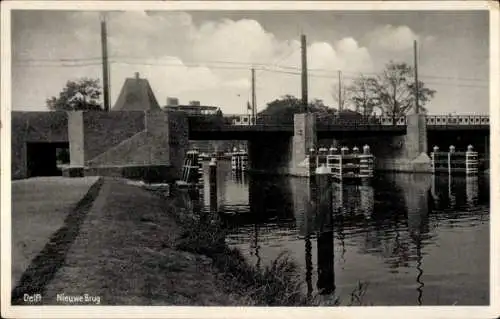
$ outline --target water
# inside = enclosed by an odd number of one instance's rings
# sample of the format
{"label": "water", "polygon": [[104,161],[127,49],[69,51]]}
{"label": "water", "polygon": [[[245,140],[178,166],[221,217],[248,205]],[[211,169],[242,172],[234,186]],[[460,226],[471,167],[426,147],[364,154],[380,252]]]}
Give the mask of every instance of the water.
{"label": "water", "polygon": [[[399,174],[377,176],[370,185],[333,185],[333,223],[326,222],[331,217],[316,213],[314,206],[314,187],[310,186],[309,179],[271,176],[234,176],[228,162],[218,162],[218,208],[224,215],[230,227],[230,233],[226,240],[228,246],[240,248],[250,263],[263,268],[285,251],[299,265],[304,282],[304,292],[313,293],[322,290],[328,296],[337,296],[347,303],[350,299],[350,295],[360,281],[368,284],[363,300],[364,304],[387,305],[489,305],[489,177],[481,176],[476,178]],[[205,205],[209,205],[209,196],[205,196]],[[208,193],[208,181],[204,191]]]}

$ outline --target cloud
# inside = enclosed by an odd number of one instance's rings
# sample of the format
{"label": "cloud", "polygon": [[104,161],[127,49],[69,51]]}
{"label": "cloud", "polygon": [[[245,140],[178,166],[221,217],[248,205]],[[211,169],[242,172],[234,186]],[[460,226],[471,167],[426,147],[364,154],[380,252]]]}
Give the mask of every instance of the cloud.
{"label": "cloud", "polygon": [[194,88],[197,90],[207,90],[217,88],[223,81],[208,68],[203,66],[193,67],[186,66],[179,58],[166,56],[157,59],[158,63],[151,61],[149,66],[140,64],[131,66],[127,64],[113,64],[111,73],[112,101],[115,101],[126,77],[134,77],[134,72],[138,72],[141,78],[147,78],[160,105],[165,105],[167,96],[185,96],[186,91],[188,93]]}
{"label": "cloud", "polygon": [[[197,26],[190,14],[182,12],[138,12],[114,12],[107,14],[108,43],[111,66],[111,97],[114,102],[126,77],[132,77],[135,72],[148,79],[160,104],[164,104],[167,96],[177,96],[181,100],[199,100],[203,103],[221,106],[223,112],[236,113],[244,110],[250,89],[250,68],[254,65],[265,65],[270,71],[257,71],[257,97],[259,108],[263,108],[267,102],[286,94],[300,95],[300,42],[296,39],[279,39],[255,20],[248,19],[234,20],[227,19],[206,21]],[[42,57],[56,59],[72,57],[77,58],[100,57],[100,18],[98,12],[69,12],[46,16],[27,29],[21,22],[17,27],[19,32],[14,38],[14,46],[18,48],[18,56],[34,59]],[[311,98],[319,98],[331,104],[331,86],[336,80],[336,70],[343,69],[354,71],[370,70],[373,65],[368,49],[360,46],[354,38],[347,37],[335,42],[313,42],[308,44],[309,89]],[[19,87],[25,87],[28,82],[34,93],[27,95],[20,90],[14,92],[17,105],[43,105],[46,98],[59,93],[66,79],[78,77],[101,77],[97,58],[90,67],[46,69],[41,72],[26,68],[17,68],[16,82]],[[24,19],[33,19],[34,13]],[[46,36],[49,28],[51,37]],[[294,73],[275,72],[276,70]]]}
{"label": "cloud", "polygon": [[402,26],[384,25],[386,26],[381,26],[368,33],[367,37],[371,47],[384,50],[391,51],[403,51],[413,48],[413,40],[419,40],[419,36],[415,33],[407,26]]}
{"label": "cloud", "polygon": [[226,20],[215,22],[209,22],[202,25],[195,34],[195,38],[193,42],[193,57],[198,60],[214,60],[246,62],[252,62],[256,63],[266,60],[273,55],[277,42],[273,34],[266,32],[258,22],[254,20],[243,19],[238,21]]}

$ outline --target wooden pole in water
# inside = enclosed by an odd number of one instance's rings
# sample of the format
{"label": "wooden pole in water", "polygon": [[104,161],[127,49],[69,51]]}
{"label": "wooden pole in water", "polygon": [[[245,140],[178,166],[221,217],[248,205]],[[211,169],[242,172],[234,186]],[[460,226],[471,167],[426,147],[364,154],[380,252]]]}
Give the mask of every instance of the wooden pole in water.
{"label": "wooden pole in water", "polygon": [[316,181],[316,205],[317,209],[316,213],[316,217],[319,222],[318,228],[317,245],[317,258],[318,276],[317,287],[320,294],[331,294],[335,289],[334,266],[334,247],[333,224],[333,197],[331,185],[332,181],[332,177],[329,170],[325,164],[316,169],[315,179]]}
{"label": "wooden pole in water", "polygon": [[310,236],[309,232],[307,232],[305,238],[305,253],[306,273],[307,295],[309,297],[311,297],[312,293],[312,245]]}
{"label": "wooden pole in water", "polygon": [[213,157],[210,162],[209,165],[209,187],[210,211],[213,212],[217,212],[217,161],[215,157]]}

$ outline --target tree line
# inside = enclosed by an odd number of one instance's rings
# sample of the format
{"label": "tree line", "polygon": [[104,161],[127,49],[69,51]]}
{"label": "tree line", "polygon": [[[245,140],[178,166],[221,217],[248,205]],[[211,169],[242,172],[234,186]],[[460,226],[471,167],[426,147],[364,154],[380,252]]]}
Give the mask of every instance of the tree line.
{"label": "tree line", "polygon": [[[344,87],[341,91],[341,107],[347,106],[360,113],[367,116],[373,113],[375,109],[379,109],[381,114],[392,117],[394,121],[410,112],[416,106],[416,91],[414,75],[414,68],[406,63],[396,63],[391,61],[387,64],[382,72],[373,76],[366,76],[362,74],[355,78],[350,85]],[[418,81],[418,99],[419,111],[423,113],[427,113],[425,106],[434,96],[436,91],[427,87],[422,81]],[[335,99],[339,102],[338,98]]]}
{"label": "tree line", "polygon": [[[352,113],[368,117],[378,109],[382,115],[392,117],[394,124],[400,117],[409,113],[415,105],[416,95],[415,91],[414,68],[406,63],[398,63],[390,61],[380,73],[372,76],[359,75],[348,85],[342,87],[338,96],[338,87],[333,86],[332,91],[337,107],[326,106],[322,100],[314,99],[308,103],[308,111],[324,115],[338,114],[342,110],[346,113]],[[102,91],[98,80],[85,78],[75,81],[69,81],[57,97],[53,96],[45,101],[50,110],[102,110],[102,104],[101,99]],[[299,99],[291,95],[287,95],[266,104],[266,109],[258,113],[258,117],[274,118],[275,121],[287,121],[293,118],[293,114],[304,112],[306,108]],[[434,96],[436,91],[426,86],[423,81],[418,81],[418,102],[420,112],[427,113],[425,106]],[[222,112],[218,112],[218,116],[222,116]]]}
{"label": "tree line", "polygon": [[[382,115],[391,117],[394,124],[401,117],[409,113],[415,107],[416,94],[414,76],[414,68],[405,63],[397,63],[390,61],[381,73],[371,76],[359,75],[348,85],[339,88],[338,84],[332,86],[332,95],[337,106],[327,107],[322,100],[314,99],[308,103],[308,111],[317,113],[320,117],[334,114],[347,116],[352,115],[367,118],[373,115],[377,109]],[[301,113],[305,111],[305,107],[299,99],[290,95],[286,95],[267,104],[266,108],[258,115],[272,119],[281,117],[285,121],[292,121],[294,113]],[[418,104],[420,113],[427,113],[425,106],[434,96],[436,91],[426,86],[424,82],[418,80]]]}

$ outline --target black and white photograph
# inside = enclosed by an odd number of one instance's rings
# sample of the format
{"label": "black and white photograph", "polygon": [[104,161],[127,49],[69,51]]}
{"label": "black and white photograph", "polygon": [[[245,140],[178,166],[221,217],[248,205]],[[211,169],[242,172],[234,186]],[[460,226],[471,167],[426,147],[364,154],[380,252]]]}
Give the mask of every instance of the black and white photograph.
{"label": "black and white photograph", "polygon": [[330,318],[339,314],[390,316],[493,318],[500,315],[498,270],[494,204],[499,197],[498,139],[499,135],[499,6],[495,1],[459,2],[377,1],[317,2],[233,2],[52,1],[7,1],[2,3],[1,187],[2,197],[2,318],[97,316],[151,317],[222,318],[317,315]]}

